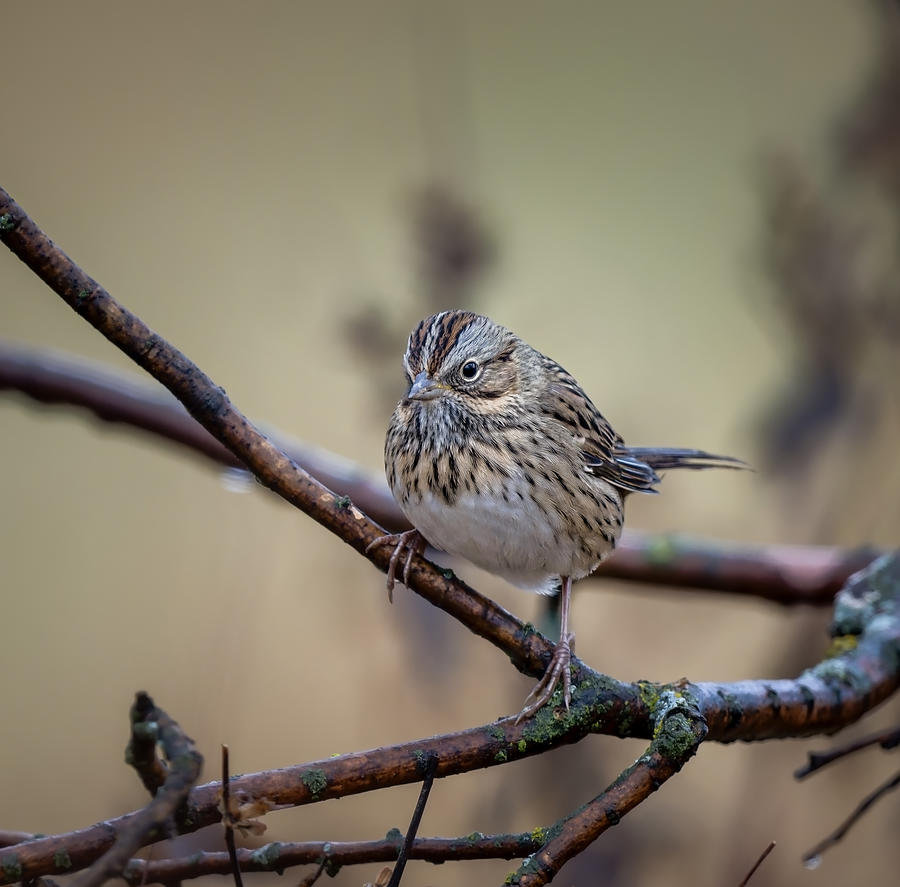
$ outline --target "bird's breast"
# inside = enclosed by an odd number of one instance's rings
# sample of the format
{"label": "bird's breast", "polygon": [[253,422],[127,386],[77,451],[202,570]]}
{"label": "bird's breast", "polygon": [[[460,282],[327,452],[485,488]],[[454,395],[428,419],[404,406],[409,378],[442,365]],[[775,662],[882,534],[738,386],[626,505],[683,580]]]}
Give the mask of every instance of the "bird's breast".
{"label": "bird's breast", "polygon": [[520,587],[551,594],[560,575],[580,578],[591,572],[614,547],[621,525],[615,514],[607,514],[602,504],[592,496],[570,497],[556,489],[543,489],[531,483],[520,474],[513,474],[492,490],[475,492],[462,490],[450,503],[440,492],[420,487],[419,492],[398,496],[403,511],[410,521],[434,547],[460,557]]}
{"label": "bird's breast", "polygon": [[402,512],[433,546],[464,559],[521,587],[539,591],[552,591],[560,575],[581,578],[593,570],[614,546],[622,527],[622,501],[616,489],[586,471],[574,437],[549,437],[537,423],[524,421],[493,426],[463,421],[464,415],[442,423],[438,411],[397,409],[388,432],[385,451],[387,478]]}

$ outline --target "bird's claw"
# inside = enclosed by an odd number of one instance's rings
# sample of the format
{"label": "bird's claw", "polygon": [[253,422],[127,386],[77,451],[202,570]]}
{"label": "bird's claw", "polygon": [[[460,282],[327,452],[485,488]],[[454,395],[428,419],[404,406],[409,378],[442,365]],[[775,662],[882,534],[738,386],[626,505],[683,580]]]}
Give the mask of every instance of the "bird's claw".
{"label": "bird's claw", "polygon": [[408,551],[404,562],[402,574],[402,581],[404,585],[408,585],[412,561],[416,554],[420,554],[425,550],[426,541],[417,530],[413,529],[397,534],[387,534],[376,539],[366,547],[365,552],[368,553],[373,549],[384,544],[390,544],[394,546],[388,566],[386,583],[389,602],[393,603],[393,590],[396,578],[398,564],[404,548]]}
{"label": "bird's claw", "polygon": [[531,716],[547,703],[562,679],[563,689],[563,701],[568,712],[571,700],[571,676],[569,667],[574,643],[574,634],[571,633],[560,639],[554,650],[551,660],[543,676],[526,698],[524,707],[517,717],[516,724]]}

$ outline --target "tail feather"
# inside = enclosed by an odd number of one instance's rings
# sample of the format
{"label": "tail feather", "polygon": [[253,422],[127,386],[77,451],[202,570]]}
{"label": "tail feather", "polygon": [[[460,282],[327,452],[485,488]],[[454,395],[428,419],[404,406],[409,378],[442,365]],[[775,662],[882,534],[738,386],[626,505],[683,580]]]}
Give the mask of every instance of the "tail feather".
{"label": "tail feather", "polygon": [[718,455],[695,449],[640,447],[627,447],[626,451],[627,457],[644,463],[655,470],[666,470],[676,468],[699,469],[715,468],[744,469],[750,468],[747,464],[741,460],[733,457]]}
{"label": "tail feather", "polygon": [[657,471],[682,468],[696,470],[712,468],[745,469],[751,467],[741,460],[733,457],[718,455],[695,449],[643,447],[625,447],[615,456],[621,479],[613,482],[627,492],[639,492],[656,493],[655,486],[661,481]]}

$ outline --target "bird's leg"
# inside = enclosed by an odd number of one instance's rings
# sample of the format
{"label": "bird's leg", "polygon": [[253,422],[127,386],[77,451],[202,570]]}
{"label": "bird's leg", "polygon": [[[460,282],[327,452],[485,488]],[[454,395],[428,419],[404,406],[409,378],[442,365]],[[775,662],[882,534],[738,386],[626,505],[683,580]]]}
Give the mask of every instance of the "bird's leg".
{"label": "bird's leg", "polygon": [[569,709],[571,698],[571,677],[569,667],[574,640],[574,634],[568,632],[568,622],[571,591],[571,578],[565,576],[561,578],[560,627],[560,638],[554,649],[550,664],[541,679],[525,700],[525,706],[516,719],[516,724],[535,714],[551,697],[562,678],[563,696],[565,707]]}
{"label": "bird's leg", "polygon": [[389,563],[386,582],[389,602],[393,602],[393,592],[398,564],[404,548],[407,549],[402,575],[403,584],[408,585],[409,575],[413,558],[417,554],[423,554],[427,543],[425,539],[415,528],[398,534],[390,534],[382,536],[370,543],[365,549],[366,553],[383,544],[392,544],[394,548]]}

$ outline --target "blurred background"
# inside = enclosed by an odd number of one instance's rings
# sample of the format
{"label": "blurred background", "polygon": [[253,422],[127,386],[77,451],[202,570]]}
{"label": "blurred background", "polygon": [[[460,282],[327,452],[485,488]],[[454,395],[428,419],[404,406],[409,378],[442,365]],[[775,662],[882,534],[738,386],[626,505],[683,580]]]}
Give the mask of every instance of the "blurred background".
{"label": "blurred background", "polygon": [[[380,478],[384,427],[402,387],[401,356],[412,325],[437,308],[466,307],[487,313],[569,368],[629,443],[699,446],[751,460],[757,473],[672,474],[659,496],[630,500],[629,526],[739,541],[895,546],[900,532],[897,221],[900,198],[900,23],[895,3],[839,0],[617,4],[606,2],[310,2],[125,4],[108,2],[3,4],[1,184],[90,275],[209,373],[251,418],[355,461]],[[219,471],[177,449],[6,393],[0,400],[0,574],[6,630],[0,652],[5,697],[0,725],[0,827],[48,833],[70,830],[145,804],[144,790],[122,760],[133,692],[144,688],[194,736],[215,779],[220,743],[230,744],[233,772],[251,772],[472,726],[517,710],[533,682],[514,673],[505,657],[401,588],[388,606],[381,573],[315,524],[260,488],[238,493]],[[799,860],[897,765],[874,750],[797,784],[790,774],[823,739],[703,749],[684,771],[560,873],[559,884],[736,885],[771,839],[779,845],[753,879],[754,885],[893,883],[899,862],[897,797],[888,797],[810,872]],[[619,678],[728,680],[794,675],[823,656],[829,613],[734,598],[604,582],[576,591],[573,616],[582,658]],[[594,796],[641,752],[644,743],[596,736],[550,755],[436,783],[419,834],[522,831],[549,824]],[[6,252],[0,258],[0,333],[10,341],[77,354],[136,378],[139,371]],[[267,816],[265,840],[368,839],[408,825],[418,785]],[[516,862],[410,864],[403,883],[439,886],[500,883]],[[540,619],[540,600],[461,564],[459,573],[524,619]],[[174,852],[223,846],[219,829],[180,840]],[[841,738],[897,721],[896,700]],[[338,886],[374,881],[379,865],[342,870]]]}

